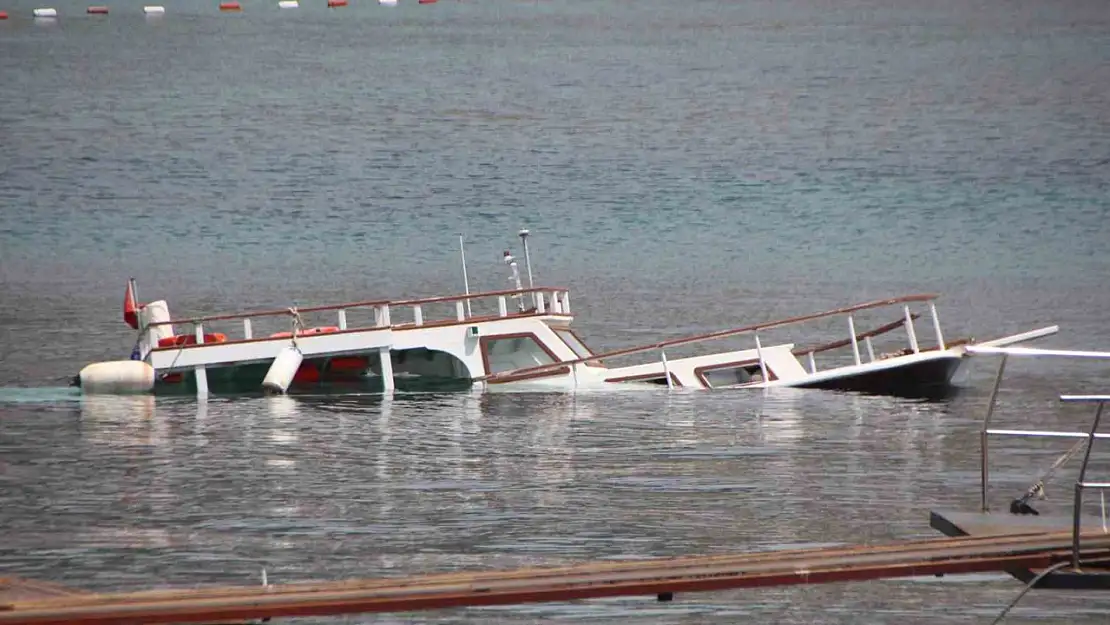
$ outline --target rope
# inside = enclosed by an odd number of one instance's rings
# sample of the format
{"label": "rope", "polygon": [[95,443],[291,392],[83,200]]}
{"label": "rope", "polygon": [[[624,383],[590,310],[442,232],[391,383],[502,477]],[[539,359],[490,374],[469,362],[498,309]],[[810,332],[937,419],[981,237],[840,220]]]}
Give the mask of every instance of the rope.
{"label": "rope", "polygon": [[[1061,569],[1071,565],[1070,559],[1057,563],[1045,569],[1036,575],[1008,605],[1003,610],[992,622],[991,625],[998,625],[1027,592],[1035,587],[1044,577]],[[1085,562],[1089,564],[1102,563],[1107,561],[1107,558],[1094,558]]]}
{"label": "rope", "polygon": [[1039,514],[1027,505],[1032,498],[1045,498],[1045,482],[1052,477],[1057,470],[1072,456],[1080,450],[1089,441],[1085,438],[1078,441],[1052,464],[1047,471],[1034,482],[1024,494],[1011,502],[1011,512],[1017,514],[1025,513],[1030,510],[1032,514]]}
{"label": "rope", "polygon": [[1033,588],[1038,582],[1046,576],[1060,569],[1070,565],[1070,561],[1061,561],[1045,569],[1035,576],[992,622],[991,625],[998,625],[1027,592]]}
{"label": "rope", "polygon": [[299,349],[297,343],[297,337],[299,333],[305,329],[303,320],[295,305],[287,309],[292,318],[292,328],[291,337],[292,345],[295,349]]}

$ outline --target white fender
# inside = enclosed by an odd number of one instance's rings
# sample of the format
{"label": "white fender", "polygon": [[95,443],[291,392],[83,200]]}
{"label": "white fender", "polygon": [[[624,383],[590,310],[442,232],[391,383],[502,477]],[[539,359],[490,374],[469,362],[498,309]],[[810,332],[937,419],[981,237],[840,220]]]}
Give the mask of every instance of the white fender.
{"label": "white fender", "polygon": [[303,355],[295,346],[289,345],[280,352],[274,360],[263,381],[262,386],[265,391],[282,394],[287,390],[303,360]]}
{"label": "white fender", "polygon": [[96,363],[88,365],[81,370],[78,377],[78,382],[83,393],[92,394],[127,394],[152,392],[154,385],[155,371],[147,362],[133,360],[122,360]]}

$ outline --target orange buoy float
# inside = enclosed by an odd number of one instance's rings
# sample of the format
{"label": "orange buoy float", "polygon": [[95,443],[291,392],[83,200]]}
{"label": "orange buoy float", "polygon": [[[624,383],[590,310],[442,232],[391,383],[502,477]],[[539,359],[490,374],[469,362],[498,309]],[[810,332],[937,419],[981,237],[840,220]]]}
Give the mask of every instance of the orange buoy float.
{"label": "orange buoy float", "polygon": [[7,12],[3,11],[0,11],[0,20],[7,20],[8,16]]}
{"label": "orange buoy float", "polygon": [[232,0],[232,1],[221,2],[219,5],[219,11],[241,11],[242,9],[241,4],[237,1]]}
{"label": "orange buoy float", "polygon": [[327,5],[330,8],[335,8],[348,6],[348,0],[328,0]]}
{"label": "orange buoy float", "polygon": [[437,2],[437,0],[418,0],[419,5],[420,4],[432,4]]}
{"label": "orange buoy float", "polygon": [[[160,339],[158,343],[158,347],[168,347],[188,345],[195,345],[197,342],[195,334],[190,334],[186,335],[177,335]],[[204,343],[222,343],[227,341],[226,335],[220,333],[204,334]]]}
{"label": "orange buoy float", "polygon": [[[297,332],[298,337],[339,332],[339,328],[335,326],[326,326],[322,327],[316,327],[304,329]],[[292,336],[292,332],[279,332],[270,335],[269,338],[288,338]]]}
{"label": "orange buoy float", "polygon": [[110,12],[107,6],[91,6],[87,8],[87,14],[100,15],[106,15]]}

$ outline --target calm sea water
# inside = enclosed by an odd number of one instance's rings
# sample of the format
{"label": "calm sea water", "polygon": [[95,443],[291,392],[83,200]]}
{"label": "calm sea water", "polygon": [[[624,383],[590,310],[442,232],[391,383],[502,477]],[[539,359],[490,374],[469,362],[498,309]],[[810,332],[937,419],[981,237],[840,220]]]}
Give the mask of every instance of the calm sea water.
{"label": "calm sea water", "polygon": [[[504,287],[500,253],[528,226],[537,281],[571,286],[580,330],[597,350],[814,311],[872,298],[936,290],[948,335],[989,338],[1056,322],[1062,331],[1044,345],[1106,349],[1110,156],[1110,14],[1101,0],[762,2],[636,0],[408,3],[390,10],[365,1],[334,11],[313,0],[294,12],[247,0],[242,14],[219,14],[215,2],[167,0],[162,18],[143,18],[136,2],[110,1],[108,19],[83,15],[84,5],[65,0],[58,21],[32,21],[33,0],[0,0],[12,17],[0,27],[0,571],[104,590],[209,583],[257,583],[263,567],[272,582],[746,550],[800,544],[855,544],[930,536],[929,508],[976,505],[978,482],[977,427],[994,363],[974,362],[956,398],[932,403],[821,393],[430,394],[189,399],[80,398],[63,384],[85,363],[127,356],[132,336],[118,317],[125,279],[135,275],[144,299],[166,298],[177,314],[461,291],[456,236],[465,234],[473,288]],[[681,596],[671,605],[631,599],[350,619],[357,622],[527,622],[573,619],[620,622],[987,623],[1020,589],[1004,576],[980,576]],[[1106,368],[1062,363],[1016,364],[1001,412],[1008,425],[1076,428],[1087,414],[1056,407],[1056,393],[1105,391]],[[1110,600],[1096,595],[1034,592],[1006,622],[1105,622]],[[1002,448],[993,463],[997,504],[1019,493],[1064,449],[1028,444]],[[1049,484],[1048,510],[1066,508],[1073,473],[1065,471]]]}

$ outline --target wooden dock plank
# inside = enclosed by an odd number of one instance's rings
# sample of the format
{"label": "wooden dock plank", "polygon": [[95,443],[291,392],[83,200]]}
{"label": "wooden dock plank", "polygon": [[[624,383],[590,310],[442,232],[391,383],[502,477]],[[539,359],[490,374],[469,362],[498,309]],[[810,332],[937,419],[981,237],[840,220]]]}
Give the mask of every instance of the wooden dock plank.
{"label": "wooden dock plank", "polygon": [[16,602],[23,602],[49,598],[90,594],[86,591],[54,583],[17,577],[0,577],[0,610],[4,606]]}
{"label": "wooden dock plank", "polygon": [[[648,595],[770,586],[855,581],[885,578],[1043,568],[1070,558],[1070,533],[1037,533],[1005,536],[946,538],[863,547],[844,547],[762,552],[751,554],[594,563],[563,567],[470,573],[453,573],[412,577],[233,588],[207,588],[66,597],[12,603],[0,615],[0,624],[109,623],[118,624],[208,622],[284,616],[329,615],[362,612],[396,612],[458,607],[557,601],[628,595]],[[1084,537],[1084,558],[1110,558],[1110,537],[1100,533]]]}

